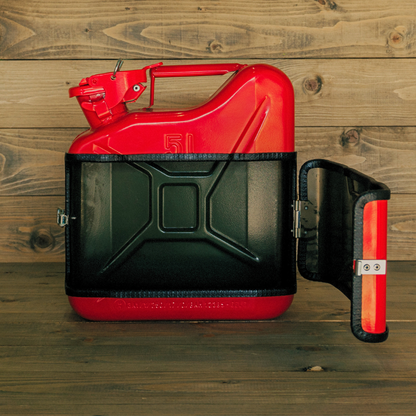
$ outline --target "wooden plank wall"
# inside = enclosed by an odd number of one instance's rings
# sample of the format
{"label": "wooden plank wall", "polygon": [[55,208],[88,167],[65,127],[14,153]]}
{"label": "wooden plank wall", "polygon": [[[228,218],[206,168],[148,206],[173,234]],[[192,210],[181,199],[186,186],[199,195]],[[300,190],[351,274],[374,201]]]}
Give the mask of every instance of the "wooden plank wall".
{"label": "wooden plank wall", "polygon": [[[123,69],[134,69],[162,60],[167,64],[238,61],[242,63],[265,62],[282,69],[293,82],[296,96],[296,140],[300,163],[310,158],[323,157],[350,165],[388,184],[393,192],[389,216],[389,258],[399,260],[416,259],[416,26],[416,9],[414,0],[353,0],[243,1],[239,0],[119,1],[104,0],[66,1],[58,0],[20,1],[0,0],[0,262],[64,261],[63,231],[54,224],[56,207],[63,204],[64,185],[63,156],[75,136],[86,128],[87,124],[75,100],[68,99],[68,88],[77,84],[83,77],[112,70],[118,57],[126,60]],[[198,103],[214,91],[225,79],[219,77],[166,80],[158,82],[156,98],[158,105],[173,106]],[[144,105],[147,96],[137,105]]]}

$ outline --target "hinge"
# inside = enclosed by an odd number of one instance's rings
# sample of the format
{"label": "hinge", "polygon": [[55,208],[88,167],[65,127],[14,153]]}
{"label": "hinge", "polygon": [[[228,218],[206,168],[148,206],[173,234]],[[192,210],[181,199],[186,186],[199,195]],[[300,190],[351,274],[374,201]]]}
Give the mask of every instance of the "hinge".
{"label": "hinge", "polygon": [[387,261],[385,260],[369,260],[359,259],[361,260],[356,260],[355,265],[355,276],[370,275],[385,275],[386,271]]}
{"label": "hinge", "polygon": [[293,202],[293,227],[292,232],[294,237],[296,238],[300,238],[301,234],[301,201],[297,200]]}
{"label": "hinge", "polygon": [[297,201],[293,201],[293,226],[292,233],[295,238],[306,238],[315,235],[317,226],[317,211],[313,204],[309,201],[295,200]]}
{"label": "hinge", "polygon": [[61,227],[65,227],[67,224],[68,226],[68,215],[65,215],[65,211],[63,209],[59,208],[57,210],[57,224]]}

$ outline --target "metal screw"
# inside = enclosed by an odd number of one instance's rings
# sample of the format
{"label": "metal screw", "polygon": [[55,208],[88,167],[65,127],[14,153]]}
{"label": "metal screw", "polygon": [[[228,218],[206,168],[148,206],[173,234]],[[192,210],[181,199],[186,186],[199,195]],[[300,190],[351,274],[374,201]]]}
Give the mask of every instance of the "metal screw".
{"label": "metal screw", "polygon": [[306,210],[308,210],[308,207],[306,206],[303,208]]}
{"label": "metal screw", "polygon": [[140,86],[136,84],[136,85],[133,86],[133,91],[135,92],[139,92],[140,90]]}
{"label": "metal screw", "polygon": [[369,271],[370,269],[370,265],[369,264],[365,264],[363,267],[363,268],[365,271]]}
{"label": "metal screw", "polygon": [[375,264],[374,266],[374,270],[377,271],[379,271],[381,267],[380,266],[379,264]]}

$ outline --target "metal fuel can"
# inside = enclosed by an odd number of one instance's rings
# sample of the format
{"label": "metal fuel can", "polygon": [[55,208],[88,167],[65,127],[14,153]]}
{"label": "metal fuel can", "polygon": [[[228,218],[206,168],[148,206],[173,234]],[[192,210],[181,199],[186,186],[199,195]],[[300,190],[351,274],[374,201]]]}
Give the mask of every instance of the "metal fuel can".
{"label": "metal fuel can", "polygon": [[[301,274],[307,279],[331,283],[351,300],[351,328],[356,338],[371,342],[385,341],[388,334],[385,315],[386,292],[387,201],[391,193],[386,186],[348,167],[321,159],[307,161],[297,174],[294,134],[294,94],[291,82],[283,72],[269,65],[217,64],[166,66],[160,63],[136,70],[122,72],[120,60],[113,72],[90,76],[70,90],[70,97],[76,97],[91,128],[75,138],[66,155],[66,207],[58,210],[57,222],[66,228],[66,292],[75,311],[84,318],[92,320],[251,320],[276,318],[288,309],[296,292],[296,262]],[[205,102],[192,108],[159,110],[153,108],[156,78],[226,75],[228,80]],[[126,104],[136,101],[146,88],[150,86],[150,103],[146,108],[130,111]]]}

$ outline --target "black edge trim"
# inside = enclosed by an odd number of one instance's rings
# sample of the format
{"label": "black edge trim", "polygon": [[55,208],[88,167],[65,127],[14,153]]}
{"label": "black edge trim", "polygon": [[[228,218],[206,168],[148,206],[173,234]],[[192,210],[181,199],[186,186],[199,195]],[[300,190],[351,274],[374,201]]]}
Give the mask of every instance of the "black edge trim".
{"label": "black edge trim", "polygon": [[66,293],[68,296],[81,297],[99,297],[122,298],[208,298],[243,297],[258,297],[281,296],[291,295],[296,293],[296,287],[289,289],[248,290],[204,290],[182,291],[123,291],[101,290],[74,290],[66,286]]}
{"label": "black edge trim", "polygon": [[256,161],[279,160],[296,160],[296,152],[281,153],[276,152],[272,153],[238,153],[232,154],[210,153],[174,154],[139,154],[129,155],[107,154],[75,154],[65,153],[65,161],[70,163],[73,162],[134,162],[153,162],[170,161],[174,162],[211,161]]}
{"label": "black edge trim", "polygon": [[[70,217],[70,202],[71,198],[70,194],[71,174],[71,170],[69,165],[65,160],[65,212],[69,219]],[[70,275],[70,235],[68,225],[65,228],[65,238],[66,260],[66,275]]]}
{"label": "black edge trim", "polygon": [[[295,294],[297,291],[297,281],[296,277],[297,273],[297,251],[296,247],[297,243],[296,239],[293,235],[291,240],[292,252],[292,273],[294,277],[295,285]],[[297,159],[295,156],[295,158],[292,163],[293,164],[292,181],[292,199],[294,202],[297,198]],[[296,152],[295,155],[296,156]]]}
{"label": "black edge trim", "polygon": [[[323,159],[316,159],[304,163],[300,170],[299,177],[299,194],[301,200],[308,200],[307,189],[307,175],[309,171],[314,168],[324,168],[341,174],[359,182],[363,182],[363,179],[367,180],[369,185],[370,193],[375,190],[385,190],[390,194],[389,188],[384,184],[375,180],[370,177],[344,165],[333,162]],[[368,194],[366,193],[362,195]]]}

